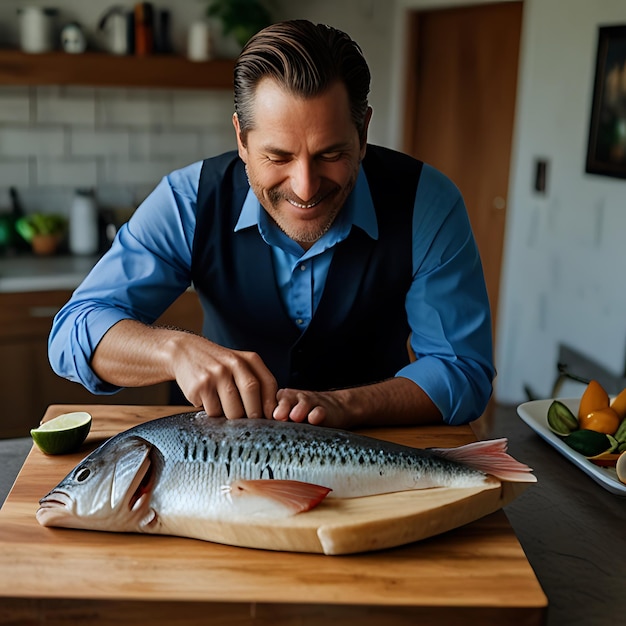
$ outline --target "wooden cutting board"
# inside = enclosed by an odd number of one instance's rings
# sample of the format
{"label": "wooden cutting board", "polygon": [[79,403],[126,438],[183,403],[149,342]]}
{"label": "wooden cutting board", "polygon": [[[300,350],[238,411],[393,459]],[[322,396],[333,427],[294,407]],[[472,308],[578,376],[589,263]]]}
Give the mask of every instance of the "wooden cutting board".
{"label": "wooden cutting board", "polygon": [[[348,499],[328,498],[311,511],[278,521],[248,520],[244,523],[211,523],[207,525],[205,538],[213,542],[237,546],[282,551],[318,553],[338,555],[373,551],[404,545],[442,533],[474,521],[505,506],[526,489],[526,483],[502,483],[495,479],[490,479],[486,486],[460,489],[437,488]],[[118,413],[113,420],[107,420],[108,427],[103,430],[96,419],[82,454],[48,458],[37,449],[33,450],[29,458],[30,467],[45,476],[40,485],[42,491],[34,498],[35,502],[52,488],[90,451],[105,439],[138,422],[130,407],[117,407]],[[366,434],[408,445],[423,447],[452,445],[429,437],[429,429],[424,428],[422,437],[416,439],[414,430],[410,441],[406,441],[406,430],[380,429]],[[46,420],[74,407],[57,407],[46,414]],[[171,407],[172,414],[188,408]]]}
{"label": "wooden cutting board", "polygon": [[350,499],[327,499],[312,511],[275,522],[248,521],[244,524],[226,524],[212,523],[207,535],[208,540],[237,546],[286,551],[319,553],[338,555],[372,551],[394,547],[424,539],[464,525],[497,510],[515,498],[527,484],[508,484],[493,480],[485,487],[460,489],[438,488],[418,491],[402,492]]}

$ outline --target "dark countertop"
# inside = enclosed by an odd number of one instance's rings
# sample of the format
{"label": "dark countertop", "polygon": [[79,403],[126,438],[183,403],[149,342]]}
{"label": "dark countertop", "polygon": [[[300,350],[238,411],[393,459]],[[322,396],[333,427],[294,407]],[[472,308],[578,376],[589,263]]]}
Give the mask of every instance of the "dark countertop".
{"label": "dark countertop", "polygon": [[494,412],[492,424],[484,433],[489,437],[508,437],[510,454],[532,467],[539,481],[504,509],[549,601],[547,625],[552,626],[612,626],[626,620],[626,498],[609,493],[543,440],[517,416],[516,407],[498,407]]}
{"label": "dark countertop", "polygon": [[7,256],[0,258],[0,293],[42,291],[62,289],[74,290],[89,272],[99,258],[95,256],[78,256],[62,255],[46,257],[41,257],[30,255],[19,255],[17,256]]}

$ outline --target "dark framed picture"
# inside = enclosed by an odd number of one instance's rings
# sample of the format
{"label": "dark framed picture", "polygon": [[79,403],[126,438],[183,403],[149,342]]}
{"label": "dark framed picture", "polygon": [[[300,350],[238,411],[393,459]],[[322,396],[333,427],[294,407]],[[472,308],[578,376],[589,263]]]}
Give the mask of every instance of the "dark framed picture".
{"label": "dark framed picture", "polygon": [[626,25],[599,27],[599,33],[596,66],[586,165],[586,172],[621,178],[626,178]]}

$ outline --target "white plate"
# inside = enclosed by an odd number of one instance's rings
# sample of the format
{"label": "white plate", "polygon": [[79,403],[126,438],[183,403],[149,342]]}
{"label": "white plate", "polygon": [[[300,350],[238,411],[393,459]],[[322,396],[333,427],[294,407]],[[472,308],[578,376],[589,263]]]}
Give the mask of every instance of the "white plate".
{"label": "white plate", "polygon": [[[548,408],[554,399],[547,399],[527,402],[518,406],[517,411],[522,420],[541,437],[587,474],[595,481],[610,492],[617,495],[626,496],[626,484],[619,481],[614,468],[607,468],[598,466],[589,461],[586,457],[572,449],[558,436],[549,429],[547,421]],[[578,409],[579,398],[559,398],[575,415]]]}

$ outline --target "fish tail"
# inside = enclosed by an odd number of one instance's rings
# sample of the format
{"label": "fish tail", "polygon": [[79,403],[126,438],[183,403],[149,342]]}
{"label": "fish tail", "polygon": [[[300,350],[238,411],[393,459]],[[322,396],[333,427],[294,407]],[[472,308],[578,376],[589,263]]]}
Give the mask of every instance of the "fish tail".
{"label": "fish tail", "polygon": [[530,467],[516,460],[506,452],[508,443],[506,438],[475,442],[454,448],[432,448],[431,451],[444,458],[464,464],[474,469],[494,476],[499,479],[511,482],[536,482],[537,480]]}

